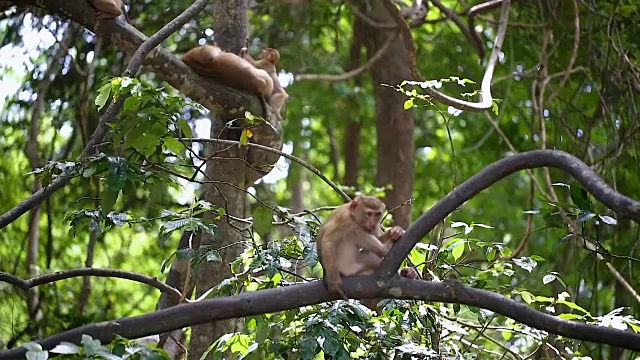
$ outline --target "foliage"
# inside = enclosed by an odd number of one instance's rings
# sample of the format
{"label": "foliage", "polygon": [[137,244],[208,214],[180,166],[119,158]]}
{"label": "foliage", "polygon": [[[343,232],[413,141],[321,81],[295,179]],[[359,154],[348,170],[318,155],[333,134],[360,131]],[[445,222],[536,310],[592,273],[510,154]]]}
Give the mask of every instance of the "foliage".
{"label": "foliage", "polygon": [[[0,122],[0,149],[5,156],[0,161],[0,213],[29,197],[36,179],[45,186],[62,175],[75,179],[42,204],[36,269],[27,270],[28,215],[0,231],[0,270],[25,278],[62,269],[86,266],[118,268],[161,277],[175,260],[189,259],[195,267],[205,261],[221,261],[224,248],[176,249],[177,237],[185,230],[215,232],[217,222],[227,219],[226,210],[195,198],[204,181],[194,174],[203,167],[202,145],[184,140],[200,136],[204,109],[147,73],[138,78],[113,77],[121,73],[126,57],[85,30],[79,29],[50,90],[45,95],[37,146],[45,163],[33,169],[26,155],[33,106],[54,48],[44,40],[34,46],[29,37],[45,32],[51,44],[59,42],[65,27],[39,13],[2,19],[2,50],[28,53],[26,60],[2,61],[4,83],[17,83],[15,93],[6,92]],[[633,198],[638,192],[638,83],[637,6],[628,1],[604,2],[596,9],[580,3],[580,40],[574,37],[572,6],[514,2],[505,50],[493,82],[494,107],[490,113],[461,112],[433,103],[408,81],[397,88],[407,94],[406,111],[416,111],[413,216],[417,217],[460,183],[494,161],[510,154],[545,147],[565,150],[585,160],[611,186]],[[407,259],[433,282],[452,275],[473,287],[491,290],[563,318],[640,332],[638,304],[602,262],[608,261],[637,292],[638,226],[600,205],[565,174],[551,169],[548,176],[541,170],[513,175],[475,197],[451,215],[440,229],[415,247]],[[546,348],[576,356],[608,357],[613,350],[552,336],[488,311],[457,304],[430,304],[385,300],[385,312],[377,317],[356,301],[339,301],[242,319],[242,331],[222,337],[209,347],[212,355],[222,359],[224,350],[238,358],[427,358],[437,352],[447,358],[526,356]],[[328,186],[295,163],[286,160],[276,170],[286,173],[278,180],[263,180],[252,186],[243,255],[231,264],[235,275],[216,287],[216,296],[285,286],[321,276],[314,240],[319,224],[329,213],[317,207],[339,204],[341,200]],[[295,81],[286,89],[290,96],[284,130],[287,147],[339,184],[344,174],[344,145],[347,125],[356,119],[362,123],[358,191],[374,193],[376,164],[374,86],[366,72],[360,79],[341,82]],[[0,347],[11,347],[79,325],[154,311],[158,291],[112,279],[93,279],[90,299],[84,309],[76,305],[85,285],[79,278],[39,287],[40,313],[32,323],[22,292],[0,283]],[[303,7],[275,1],[259,1],[250,14],[253,52],[265,44],[279,47],[283,72],[336,74],[345,71],[354,18],[350,10],[330,2],[309,1]],[[431,82],[423,83],[459,97],[475,98],[483,69],[466,38],[432,8],[428,23],[413,30],[420,70]],[[57,349],[78,357],[96,354],[109,358],[165,358],[164,352],[121,339],[107,346],[86,336],[81,347],[63,344]],[[185,1],[151,4],[131,0],[130,14],[134,25],[148,36],[189,4]],[[110,124],[110,136],[95,154],[77,159],[105,106],[124,95],[128,96],[117,123]],[[210,17],[202,15],[162,44],[177,55],[201,41],[212,41]],[[292,211],[293,188],[301,185],[306,211]],[[484,43],[494,40],[493,21],[483,21],[479,28]],[[46,358],[47,354],[31,343],[29,358]],[[242,128],[242,145],[253,136],[247,126]],[[244,113],[246,124],[261,120]],[[214,223],[203,219],[204,213],[214,213]],[[547,195],[553,189],[558,197],[554,200]]]}
{"label": "foliage", "polygon": [[102,345],[100,341],[96,339],[92,339],[90,335],[82,335],[82,345],[80,346],[68,342],[64,342],[49,351],[45,350],[37,343],[25,343],[25,346],[28,350],[26,356],[28,360],[67,359],[103,358],[110,360],[122,360],[126,359],[135,360],[152,360],[171,359],[163,349],[137,341],[131,341],[124,339],[119,339],[113,342],[109,347]]}

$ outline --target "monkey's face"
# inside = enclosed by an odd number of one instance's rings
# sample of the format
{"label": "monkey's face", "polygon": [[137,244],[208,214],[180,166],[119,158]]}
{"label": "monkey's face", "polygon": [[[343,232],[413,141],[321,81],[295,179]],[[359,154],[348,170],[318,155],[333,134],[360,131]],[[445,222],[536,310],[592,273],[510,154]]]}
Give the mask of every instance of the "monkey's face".
{"label": "monkey's face", "polygon": [[375,230],[380,223],[382,216],[382,212],[378,209],[365,208],[363,212],[363,218],[360,224],[362,228],[371,233]]}

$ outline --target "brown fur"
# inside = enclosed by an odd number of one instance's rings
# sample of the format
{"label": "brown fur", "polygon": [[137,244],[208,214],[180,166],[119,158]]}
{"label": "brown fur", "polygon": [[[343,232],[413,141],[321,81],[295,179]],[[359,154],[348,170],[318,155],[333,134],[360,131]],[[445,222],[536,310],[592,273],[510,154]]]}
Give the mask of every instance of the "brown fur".
{"label": "brown fur", "polygon": [[213,77],[225,85],[267,98],[272,94],[274,84],[271,77],[266,71],[256,68],[246,60],[232,53],[225,52],[217,46],[209,45],[205,45],[196,47],[190,50],[183,56],[182,61],[200,75]]}
{"label": "brown fur", "polygon": [[[401,228],[397,227],[383,233],[380,224],[385,207],[384,203],[375,197],[367,196],[361,196],[354,199],[349,203],[341,205],[332,212],[321,227],[317,239],[318,256],[323,267],[323,276],[326,287],[331,293],[342,293],[340,287],[342,283],[341,276],[346,276],[370,274],[378,266],[393,244],[404,232]],[[379,299],[369,299],[363,303],[374,310]]]}
{"label": "brown fur", "polygon": [[97,9],[98,13],[98,18],[103,19],[109,19],[116,18],[123,14],[123,8],[124,6],[122,0],[90,0],[91,4]]}
{"label": "brown fur", "polygon": [[288,95],[280,83],[278,78],[276,65],[280,58],[280,54],[276,49],[270,48],[264,48],[261,54],[261,60],[256,61],[251,57],[245,49],[243,49],[243,55],[246,60],[257,68],[266,71],[271,77],[273,84],[273,91],[268,97],[268,103],[273,110],[277,118],[282,121],[283,119],[280,113],[282,108],[288,99]]}

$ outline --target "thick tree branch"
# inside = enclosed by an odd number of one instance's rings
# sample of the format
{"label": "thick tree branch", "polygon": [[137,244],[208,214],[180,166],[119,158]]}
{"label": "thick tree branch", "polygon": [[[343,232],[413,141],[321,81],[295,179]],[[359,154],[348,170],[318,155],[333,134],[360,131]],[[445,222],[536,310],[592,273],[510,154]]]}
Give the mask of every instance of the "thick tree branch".
{"label": "thick tree branch", "polygon": [[[80,344],[82,334],[87,334],[105,343],[111,341],[118,335],[126,338],[133,339],[218,320],[270,313],[292,309],[338,299],[327,293],[322,281],[314,281],[309,283],[245,293],[229,297],[222,297],[199,302],[179,305],[170,308],[139,316],[125,318],[83,326],[37,341],[45,349],[51,349],[62,341]],[[485,290],[470,288],[455,280],[447,280],[443,282],[433,282],[407,279],[396,277],[385,282],[386,289],[380,290],[375,283],[381,280],[373,275],[344,278],[343,288],[347,296],[360,299],[384,296],[406,299],[416,299],[432,302],[459,303],[491,310],[533,327],[545,330],[551,333],[581,340],[592,341],[633,350],[640,350],[640,335],[615,329],[569,321],[539,312],[506,297]],[[27,349],[21,347],[0,352],[0,358],[9,360],[24,358]]]}
{"label": "thick tree branch", "polygon": [[560,169],[568,173],[582,184],[588,192],[611,209],[623,216],[629,217],[640,224],[640,202],[632,199],[617,192],[610,187],[594,172],[585,164],[577,158],[565,152],[554,150],[535,150],[506,157],[488,166],[449,193],[418,219],[394,245],[377,270],[388,278],[395,274],[401,263],[415,245],[444,218],[478,193],[509,175],[521,170],[545,167],[551,167]]}

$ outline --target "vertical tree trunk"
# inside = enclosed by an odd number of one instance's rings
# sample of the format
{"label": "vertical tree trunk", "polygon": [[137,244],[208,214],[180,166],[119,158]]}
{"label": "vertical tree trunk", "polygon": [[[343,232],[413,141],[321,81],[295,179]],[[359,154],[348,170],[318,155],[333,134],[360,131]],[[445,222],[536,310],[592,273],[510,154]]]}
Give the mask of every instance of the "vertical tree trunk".
{"label": "vertical tree trunk", "polygon": [[[373,80],[376,99],[377,151],[377,171],[376,182],[377,186],[393,186],[388,192],[385,201],[388,207],[394,207],[411,198],[413,187],[414,165],[414,110],[403,110],[405,96],[389,87],[380,86],[384,84],[394,86],[411,77],[408,53],[402,41],[398,40],[390,48],[371,71]],[[392,33],[386,30],[370,28],[364,41],[369,57],[373,56]],[[394,212],[394,224],[407,228],[411,222],[411,205],[407,204]],[[377,1],[373,3],[371,17],[382,23],[390,23],[394,21],[381,2]]]}
{"label": "vertical tree trunk", "polygon": [[[358,117],[351,116],[348,123],[345,136],[345,146],[344,150],[345,158],[344,184],[356,188],[358,184],[358,177],[360,165],[360,136],[362,124],[362,120]],[[345,67],[345,71],[349,71],[357,68],[361,64],[360,59],[363,42],[363,38],[366,30],[362,21],[358,18],[354,20],[352,41],[349,53],[349,58]],[[359,86],[361,82],[360,77],[354,78],[354,85]],[[358,110],[354,108],[354,113]]]}
{"label": "vertical tree trunk", "polygon": [[[245,149],[233,146],[211,144],[208,150],[209,155],[216,154],[206,165],[206,178],[211,181],[235,184],[238,188],[223,184],[208,183],[203,186],[204,199],[219,207],[224,207],[228,215],[244,216],[245,192],[238,189],[245,189],[247,171],[243,160]],[[221,250],[222,262],[210,262],[202,264],[199,277],[196,284],[197,296],[216,286],[224,279],[231,276],[230,264],[243,250],[240,244],[242,237],[229,223],[230,219],[224,218],[218,224],[214,237],[201,233],[201,245],[210,245]],[[246,42],[248,21],[247,15],[248,7],[247,0],[215,0],[213,4],[214,27],[216,43],[224,50],[238,54]],[[194,326],[192,330],[189,354],[189,359],[199,359],[211,344],[222,335],[236,330],[236,319],[222,321]],[[237,141],[237,135],[223,128],[228,119],[215,116],[212,119],[211,138],[220,137]],[[213,220],[218,214],[208,213],[203,216],[208,220]]]}

